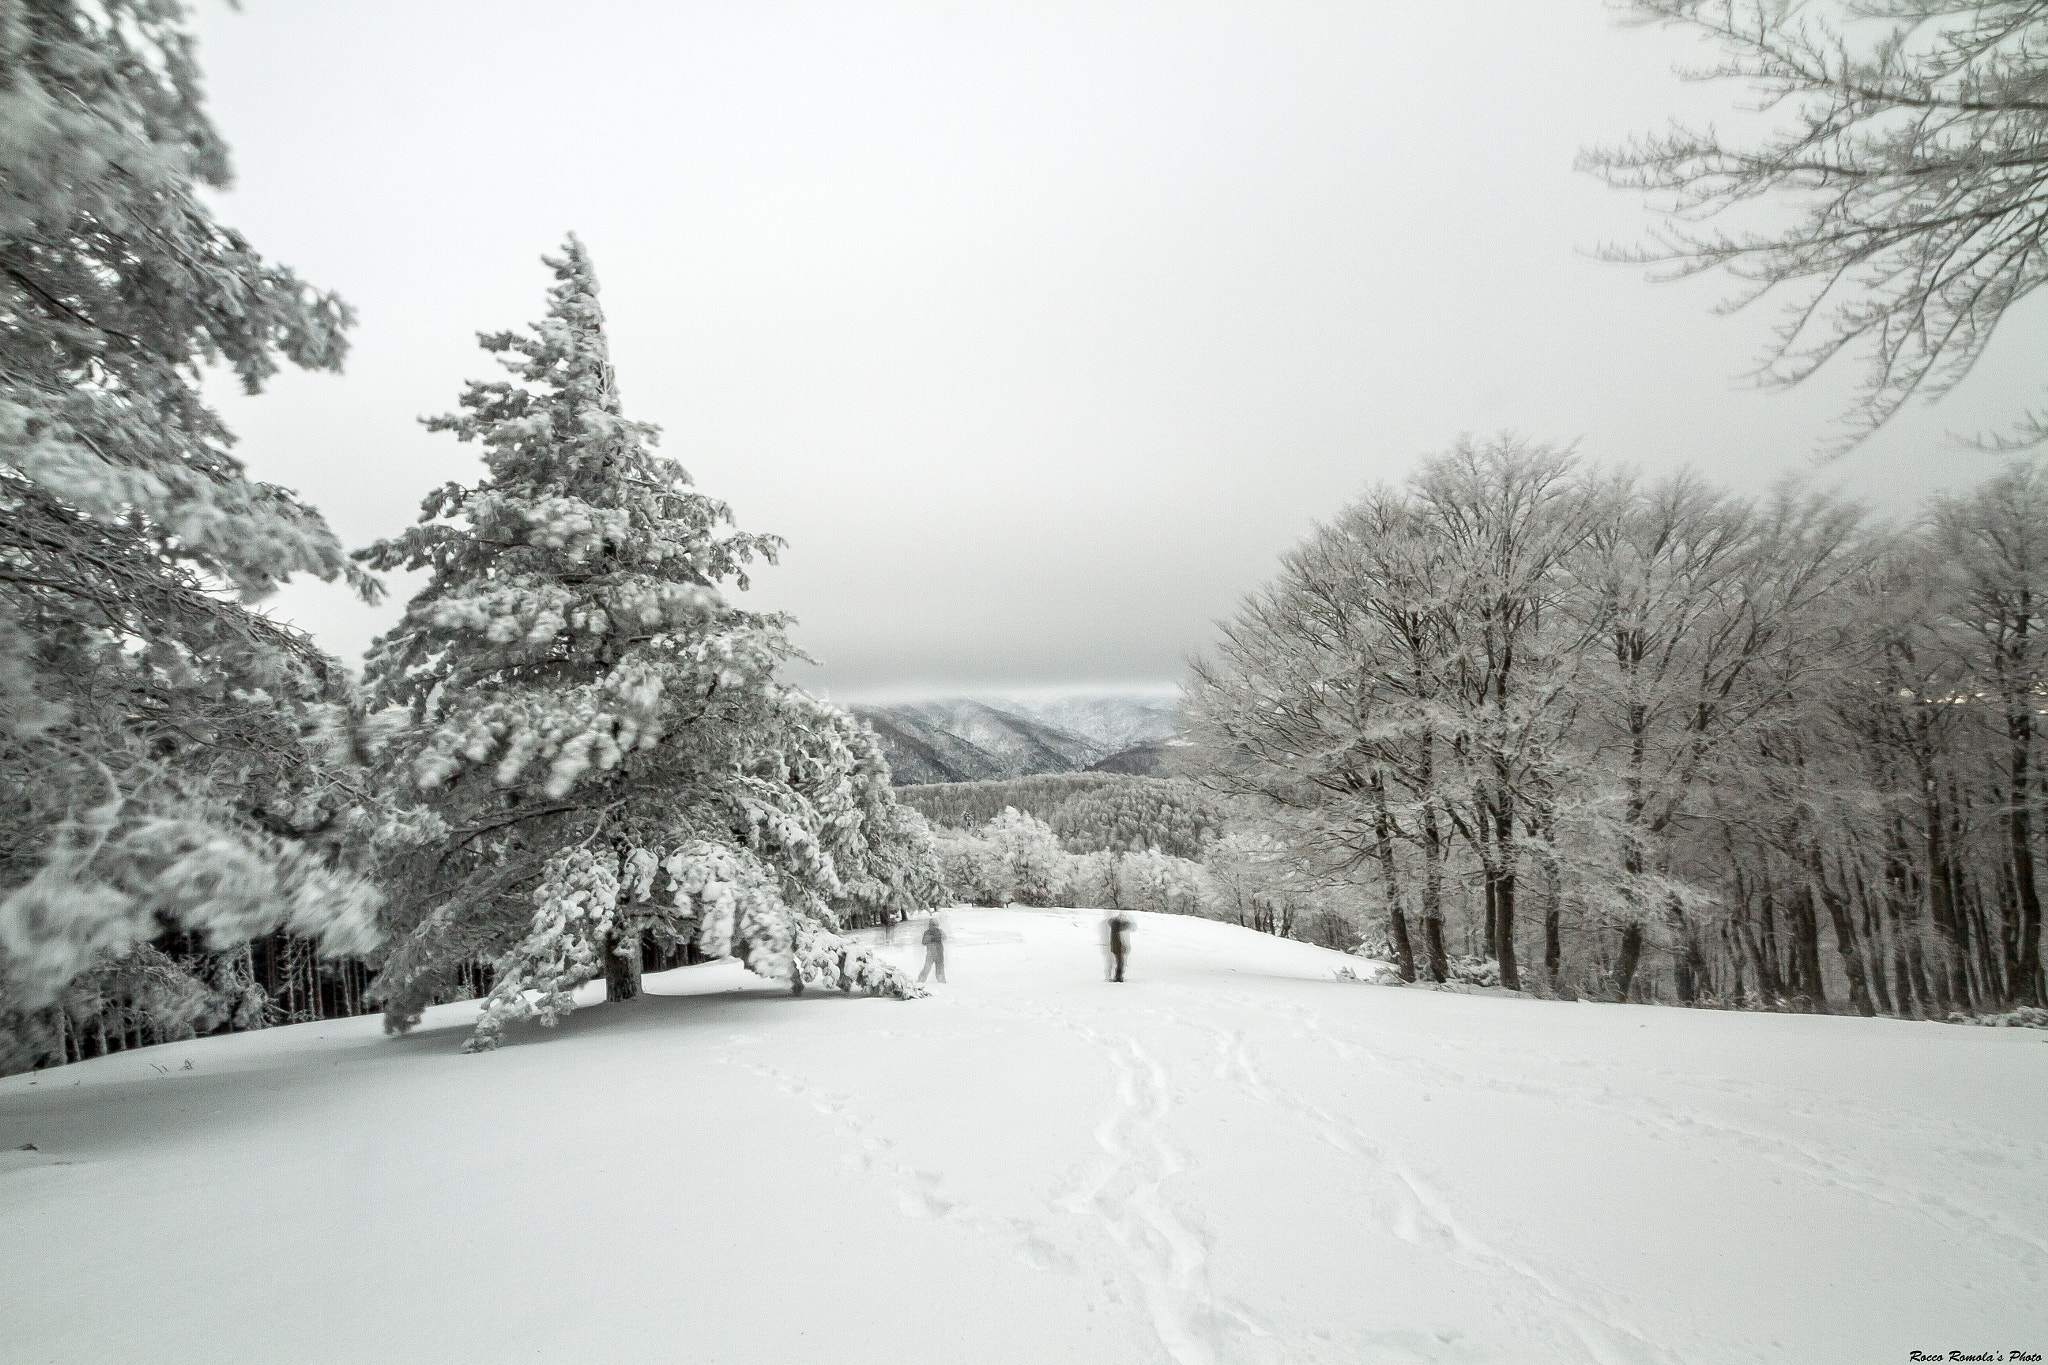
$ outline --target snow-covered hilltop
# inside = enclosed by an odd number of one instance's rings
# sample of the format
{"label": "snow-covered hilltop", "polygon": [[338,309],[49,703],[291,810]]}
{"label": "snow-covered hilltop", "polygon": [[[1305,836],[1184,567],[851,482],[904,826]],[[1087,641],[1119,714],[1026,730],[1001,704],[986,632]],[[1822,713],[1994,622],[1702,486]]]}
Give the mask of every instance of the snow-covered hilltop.
{"label": "snow-covered hilltop", "polygon": [[[7,1284],[7,1361],[381,1360],[396,1365],[517,1358],[749,1362],[1615,1362],[1856,1362],[1904,1359],[1908,1348],[2039,1348],[2048,1248],[2048,1049],[2040,1032],[1817,1016],[1658,1010],[1380,987],[1339,979],[1373,963],[1210,921],[1141,915],[1130,983],[1104,982],[1095,916],[1069,911],[951,911],[950,984],[922,1002],[789,994],[724,962],[648,976],[648,997],[579,1011],[553,1033],[518,1024],[496,1054],[459,1055],[475,1005],[438,1006],[409,1037],[384,1039],[374,1019],[332,1021],[148,1048],[0,1081],[0,1283]],[[913,933],[880,950],[914,966]]]}
{"label": "snow-covered hilltop", "polygon": [[1173,695],[1106,693],[937,699],[856,705],[850,709],[874,729],[899,785],[998,779],[1099,768],[1106,771],[1153,773],[1156,749],[1179,733],[1178,700]]}
{"label": "snow-covered hilltop", "polygon": [[991,704],[1009,712],[1073,733],[1097,743],[1109,754],[1146,743],[1160,741],[1176,736],[1181,728],[1178,692],[1155,693],[1082,693],[988,698]]}

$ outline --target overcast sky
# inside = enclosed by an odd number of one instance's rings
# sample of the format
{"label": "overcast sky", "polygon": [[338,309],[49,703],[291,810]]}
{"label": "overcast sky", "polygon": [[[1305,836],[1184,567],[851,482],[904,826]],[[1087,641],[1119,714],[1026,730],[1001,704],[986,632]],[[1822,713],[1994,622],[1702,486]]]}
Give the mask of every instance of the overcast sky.
{"label": "overcast sky", "polygon": [[[1676,34],[1622,25],[1600,0],[914,3],[511,3],[507,0],[251,0],[240,13],[200,0],[201,61],[239,176],[221,217],[361,313],[344,376],[284,375],[257,400],[221,395],[252,471],[308,496],[351,546],[400,530],[429,486],[478,473],[472,450],[414,420],[453,407],[463,379],[497,375],[473,334],[537,319],[549,277],[537,259],[574,228],[596,259],[627,412],[665,428],[664,445],[749,528],[785,535],[791,548],[748,599],[798,616],[797,642],[823,662],[798,680],[834,695],[1169,683],[1286,546],[1357,493],[1471,431],[1577,442],[1588,459],[1661,471],[1686,463],[1746,491],[1805,470],[1856,374],[1781,395],[1742,386],[1774,315],[1713,316],[1721,282],[1658,286],[1586,254],[1605,240],[1637,241],[1652,221],[1639,199],[1572,171],[1578,149],[1723,108],[1738,92],[1684,85],[1670,71],[1689,48]],[[1992,467],[1945,442],[2036,399],[2025,361],[2048,351],[2048,317],[2015,315],[1974,377],[1940,407],[1916,410],[1818,477],[1898,513],[1931,488],[1972,482]],[[394,617],[409,587],[394,579],[395,601],[373,610],[321,585],[290,588],[270,605],[351,661]]]}

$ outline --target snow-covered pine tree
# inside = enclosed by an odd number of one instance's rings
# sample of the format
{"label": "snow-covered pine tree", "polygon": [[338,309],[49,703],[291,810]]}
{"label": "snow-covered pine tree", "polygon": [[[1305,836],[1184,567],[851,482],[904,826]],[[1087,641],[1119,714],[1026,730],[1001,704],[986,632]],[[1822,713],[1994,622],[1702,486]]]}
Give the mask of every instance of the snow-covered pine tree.
{"label": "snow-covered pine tree", "polygon": [[850,795],[858,818],[838,820],[833,854],[844,888],[840,916],[866,925],[899,921],[944,903],[947,893],[937,845],[928,822],[920,811],[895,799],[890,771],[873,731],[865,723],[836,708],[824,708],[827,721],[845,747],[851,764]]}
{"label": "snow-covered pine tree", "polygon": [[449,485],[428,495],[417,527],[358,553],[372,567],[430,572],[399,626],[372,647],[365,678],[376,700],[412,707],[421,730],[404,763],[422,801],[448,825],[447,840],[415,851],[388,915],[403,937],[382,968],[377,988],[392,1028],[406,1028],[469,961],[495,958],[496,984],[470,1046],[492,1047],[507,1020],[536,1015],[547,1024],[567,1010],[576,987],[603,974],[615,999],[636,994],[642,940],[738,957],[767,977],[910,997],[918,989],[898,971],[836,934],[836,907],[892,884],[913,897],[921,882],[890,863],[923,858],[912,827],[888,825],[888,771],[862,726],[774,676],[791,651],[784,618],[737,609],[718,590],[727,580],[745,588],[747,564],[776,555],[778,539],[732,531],[727,506],[695,490],[678,462],[655,454],[656,429],[623,416],[589,257],[573,235],[557,258],[546,318],[527,332],[481,336],[513,380],[469,384],[458,413],[426,423],[481,446],[487,475],[476,486]]}
{"label": "snow-covered pine tree", "polygon": [[191,41],[176,0],[29,0],[0,7],[0,979],[0,1070],[68,1056],[66,1011],[88,1010],[98,988],[58,1000],[80,974],[108,970],[170,923],[220,947],[286,923],[340,951],[368,946],[374,935],[374,891],[302,836],[339,833],[357,803],[302,739],[311,706],[340,704],[345,678],[304,638],[243,606],[297,572],[331,579],[352,571],[321,517],[286,490],[246,479],[220,418],[202,401],[202,370],[224,363],[252,393],[285,361],[312,370],[339,368],[349,313],[217,223],[196,190],[228,183],[226,148],[203,112]]}

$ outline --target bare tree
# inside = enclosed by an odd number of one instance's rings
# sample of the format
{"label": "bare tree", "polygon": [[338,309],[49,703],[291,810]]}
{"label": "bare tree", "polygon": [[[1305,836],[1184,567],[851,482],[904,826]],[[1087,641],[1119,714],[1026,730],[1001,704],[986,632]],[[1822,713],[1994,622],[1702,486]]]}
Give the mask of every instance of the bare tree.
{"label": "bare tree", "polygon": [[1519,857],[1518,829],[1530,796],[1550,791],[1555,757],[1572,720],[1575,673],[1584,652],[1566,602],[1572,585],[1564,568],[1586,536],[1595,506],[1569,452],[1504,437],[1485,443],[1464,441],[1420,470],[1414,482],[1416,506],[1427,535],[1443,549],[1440,594],[1446,637],[1440,693],[1449,707],[1450,743],[1468,766],[1469,802],[1450,814],[1481,864],[1488,956],[1497,958],[1503,986],[1521,989],[1515,938]]}
{"label": "bare tree", "polygon": [[1688,1002],[1702,989],[1707,968],[1696,930],[1670,895],[1654,889],[1669,879],[1678,826],[1693,808],[1700,787],[1726,778],[1731,744],[1757,721],[1785,707],[1815,661],[1811,652],[1787,655],[1787,642],[1814,634],[1813,613],[1855,573],[1858,508],[1785,490],[1758,508],[1716,493],[1688,474],[1646,488],[1625,477],[1611,482],[1577,562],[1580,596],[1601,665],[1587,672],[1588,742],[1607,755],[1623,791],[1617,821],[1625,914],[1614,986],[1625,997],[1644,946],[1644,925],[1658,901],[1672,931],[1678,995]]}
{"label": "bare tree", "polygon": [[2006,838],[2013,931],[2005,943],[2006,973],[2014,997],[2026,1004],[2041,1005],[2041,904],[2036,867],[2034,826],[2036,745],[2043,694],[2048,691],[2048,648],[2043,648],[2048,612],[2048,479],[2031,467],[2015,466],[1965,499],[1937,499],[1933,518],[1935,541],[1958,577],[1952,610],[1970,646],[1969,658],[1978,696],[1997,706],[2003,735],[2001,820]]}
{"label": "bare tree", "polygon": [[1449,976],[1441,921],[1447,847],[1438,738],[1431,712],[1439,685],[1437,663],[1442,635],[1428,545],[1405,498],[1381,489],[1286,557],[1280,578],[1245,602],[1224,630],[1215,658],[1194,663],[1184,703],[1198,777],[1212,789],[1286,817],[1293,843],[1322,876],[1336,877],[1377,865],[1405,978],[1416,972],[1394,845],[1395,838],[1415,842],[1425,862],[1420,908],[1429,975],[1440,982]]}
{"label": "bare tree", "polygon": [[[1848,0],[1832,21],[1801,0],[1627,0],[1634,18],[1686,27],[1715,41],[1727,55],[1718,65],[1681,71],[1688,79],[1742,81],[1779,125],[1749,140],[1685,128],[1582,154],[1580,166],[1617,186],[1656,192],[1671,221],[1646,248],[1608,250],[1607,259],[1652,264],[1667,279],[1723,269],[1743,283],[1730,309],[1780,291],[1791,299],[1757,375],[1765,383],[1797,385],[1845,350],[1866,352],[1868,368],[1839,453],[1885,423],[1916,393],[1936,400],[1968,374],[2008,310],[2048,275],[2048,0]],[[2048,440],[2048,411],[2035,410],[1992,443],[2021,446]],[[1704,223],[1759,200],[1788,211],[1761,215],[1762,224],[1715,231]]]}

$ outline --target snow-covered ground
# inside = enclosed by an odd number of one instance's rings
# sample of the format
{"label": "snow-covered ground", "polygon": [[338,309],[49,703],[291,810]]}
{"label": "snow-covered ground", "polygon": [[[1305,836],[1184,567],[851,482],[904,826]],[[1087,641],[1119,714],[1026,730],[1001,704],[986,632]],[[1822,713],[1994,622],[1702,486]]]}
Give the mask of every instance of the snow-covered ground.
{"label": "snow-covered ground", "polygon": [[[2048,1041],[2041,1031],[1577,1004],[1367,986],[1334,978],[1356,959],[1210,922],[1142,917],[1130,983],[1106,983],[1091,912],[951,911],[950,984],[920,1003],[790,995],[722,963],[651,977],[649,999],[581,1011],[557,1032],[518,1028],[496,1054],[457,1054],[473,1005],[437,1008],[412,1036],[386,1040],[373,1017],[142,1050],[0,1083],[0,1353],[10,1362],[669,1362],[1907,1361],[1910,1352],[2048,1350]],[[900,931],[899,960],[916,964],[915,934]]]}

